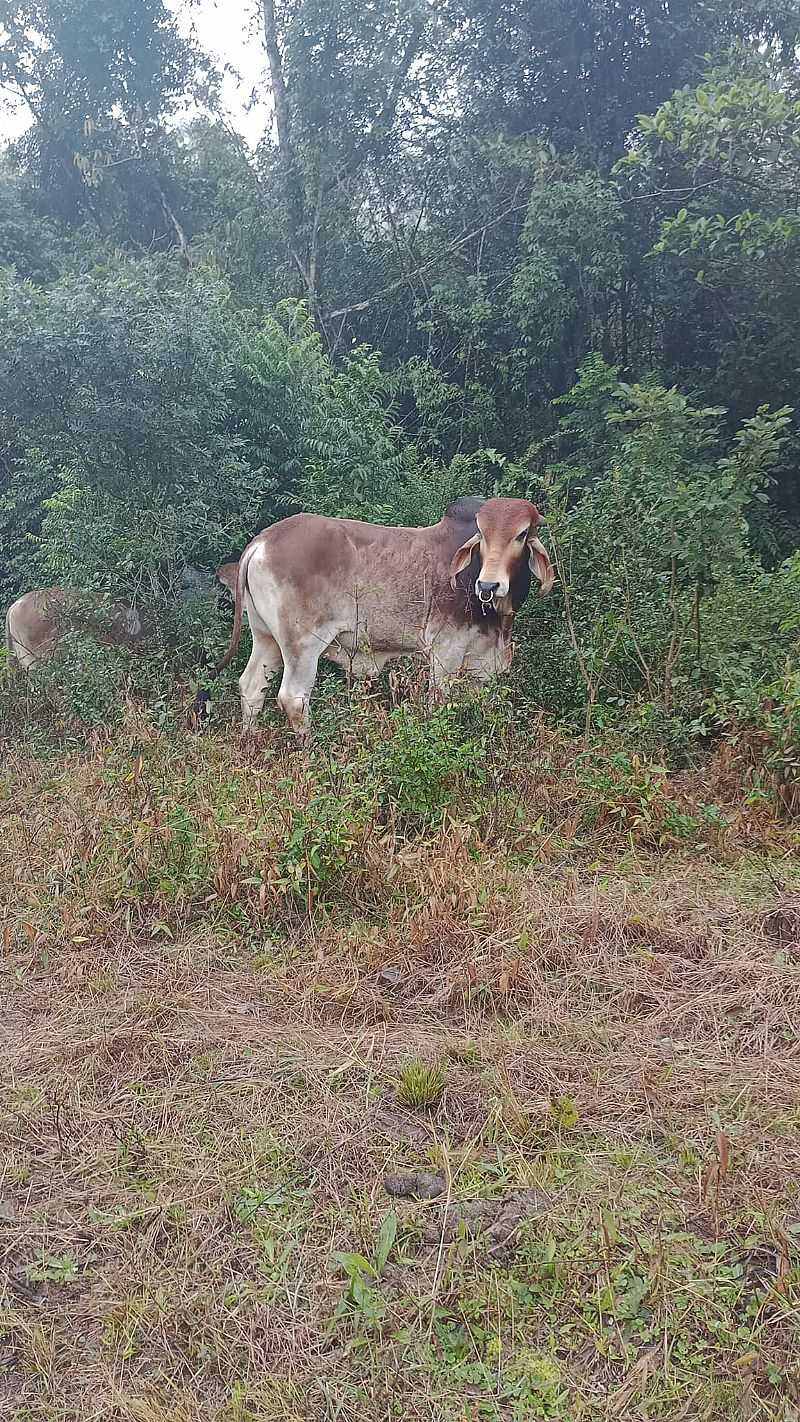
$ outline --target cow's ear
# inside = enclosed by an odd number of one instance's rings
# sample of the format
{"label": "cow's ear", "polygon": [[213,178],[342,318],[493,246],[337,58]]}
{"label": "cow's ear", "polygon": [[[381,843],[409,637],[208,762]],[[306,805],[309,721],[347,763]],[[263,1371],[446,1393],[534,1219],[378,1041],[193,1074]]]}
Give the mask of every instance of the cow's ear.
{"label": "cow's ear", "polygon": [[449,571],[451,588],[456,591],[456,578],[470,563],[473,550],[480,543],[481,535],[479,531],[458,548],[451,561]]}
{"label": "cow's ear", "polygon": [[531,533],[527,541],[527,545],[529,552],[529,564],[531,571],[541,584],[540,595],[545,597],[551,590],[555,580],[555,573],[548,554],[544,546],[538,538]]}

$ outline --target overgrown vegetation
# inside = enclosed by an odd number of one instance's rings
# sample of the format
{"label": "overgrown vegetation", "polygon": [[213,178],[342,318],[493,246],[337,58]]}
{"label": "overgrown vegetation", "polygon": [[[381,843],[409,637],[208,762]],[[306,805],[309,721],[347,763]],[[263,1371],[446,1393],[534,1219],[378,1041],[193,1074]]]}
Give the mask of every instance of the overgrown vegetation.
{"label": "overgrown vegetation", "polygon": [[[793,411],[797,364],[798,15],[784,5],[745,6],[721,0],[678,16],[655,3],[636,7],[471,0],[466,8],[380,5],[374,10],[296,0],[280,13],[259,5],[276,125],[252,153],[219,116],[218,75],[159,0],[126,0],[112,9],[48,3],[0,8],[0,83],[29,127],[3,156],[0,231],[0,589],[4,598],[51,581],[125,589],[171,635],[188,567],[209,571],[267,523],[299,508],[408,524],[435,521],[451,498],[466,492],[532,494],[544,510],[561,577],[551,604],[522,620],[518,689],[583,731],[624,723],[643,748],[688,761],[712,733],[773,718],[797,653],[797,435]],[[210,638],[184,620],[178,627],[188,669]],[[205,115],[180,128],[173,117],[187,98]]]}
{"label": "overgrown vegetation", "polygon": [[[0,102],[12,99],[25,131],[0,156],[0,602],[53,582],[112,592],[141,611],[146,644],[123,651],[81,626],[27,677],[0,650],[0,1018],[0,1411],[20,1422],[528,1422],[532,1418],[797,1422],[800,1412],[799,1136],[800,511],[797,496],[799,17],[794,4],[631,5],[571,0],[257,4],[274,126],[250,149],[220,110],[218,73],[162,0],[0,0]],[[450,500],[467,493],[533,496],[559,573],[554,593],[518,616],[510,682],[434,707],[403,665],[362,697],[330,669],[319,679],[312,750],[298,756],[273,710],[246,745],[236,737],[235,668],[216,685],[208,735],[186,724],[197,685],[228,639],[230,604],[210,595],[213,569],[265,525],[299,509],[413,526],[436,521]]]}

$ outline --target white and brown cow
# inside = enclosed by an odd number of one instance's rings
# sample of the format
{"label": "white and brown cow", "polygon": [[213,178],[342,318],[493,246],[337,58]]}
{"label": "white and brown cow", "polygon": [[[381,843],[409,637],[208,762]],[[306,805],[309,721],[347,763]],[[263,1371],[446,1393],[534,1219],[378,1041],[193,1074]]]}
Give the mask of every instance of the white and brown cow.
{"label": "white and brown cow", "polygon": [[421,528],[390,527],[301,513],[276,523],[252,540],[239,560],[231,641],[217,673],[231,661],[239,642],[244,611],[252,633],[252,653],[239,683],[244,728],[252,726],[264,703],[266,678],[284,667],[278,701],[295,731],[302,736],[309,730],[309,701],[321,656],[343,667],[356,677],[374,675],[390,659],[414,653],[428,658],[433,688],[442,693],[460,673],[479,683],[509,668],[513,654],[511,633],[514,615],[529,593],[532,573],[546,595],[555,578],[548,554],[535,533],[541,517],[535,505],[525,500],[461,498],[453,503],[436,526]]}
{"label": "white and brown cow", "polygon": [[141,619],[136,609],[118,602],[111,603],[101,595],[57,586],[28,592],[17,599],[8,609],[5,621],[6,647],[23,669],[28,670],[52,657],[64,636],[73,631],[87,631],[101,643],[114,646],[131,646],[139,640],[143,632]]}

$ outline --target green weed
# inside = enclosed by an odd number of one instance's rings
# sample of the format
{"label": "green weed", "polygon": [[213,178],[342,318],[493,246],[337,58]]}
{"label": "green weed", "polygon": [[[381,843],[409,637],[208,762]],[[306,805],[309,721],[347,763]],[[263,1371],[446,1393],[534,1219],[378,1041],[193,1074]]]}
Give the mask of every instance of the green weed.
{"label": "green weed", "polygon": [[335,1251],[332,1258],[346,1276],[347,1283],[342,1297],[336,1307],[330,1324],[332,1328],[346,1318],[353,1328],[374,1329],[382,1321],[385,1311],[385,1306],[378,1287],[380,1276],[388,1260],[397,1236],[397,1216],[393,1210],[384,1217],[378,1232],[373,1257],[369,1260],[359,1253]]}
{"label": "green weed", "polygon": [[33,1282],[71,1283],[78,1275],[78,1264],[74,1255],[68,1252],[58,1255],[49,1253],[41,1248],[34,1260],[25,1266],[25,1276]]}
{"label": "green weed", "polygon": [[404,1105],[413,1109],[423,1109],[436,1105],[442,1097],[446,1083],[446,1070],[441,1064],[430,1064],[418,1058],[406,1062],[399,1072],[396,1091],[398,1100]]}

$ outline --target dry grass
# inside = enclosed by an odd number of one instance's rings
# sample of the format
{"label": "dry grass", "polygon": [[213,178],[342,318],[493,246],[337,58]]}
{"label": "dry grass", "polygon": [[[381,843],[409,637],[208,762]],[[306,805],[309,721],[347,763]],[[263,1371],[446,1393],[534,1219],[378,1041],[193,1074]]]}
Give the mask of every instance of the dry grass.
{"label": "dry grass", "polygon": [[[0,1321],[0,1414],[29,1422],[248,1422],[254,1419],[475,1421],[479,1418],[796,1418],[800,1288],[800,912],[792,830],[728,801],[712,819],[674,820],[713,800],[713,778],[627,777],[599,793],[574,773],[575,753],[541,728],[525,777],[499,784],[423,835],[408,836],[385,810],[336,823],[326,878],[292,880],[286,848],[305,806],[327,787],[338,804],[351,792],[324,752],[311,764],[287,752],[277,737],[245,752],[227,735],[182,745],[140,724],[83,751],[41,760],[10,752],[5,761],[0,846],[3,951],[0,1226],[6,1284]],[[397,1085],[410,1058],[442,1070],[442,1095],[411,1109],[398,1100]],[[398,1198],[385,1190],[385,1172],[422,1169],[442,1178],[436,1199]],[[398,1232],[380,1269],[381,1223],[396,1212]]]}

